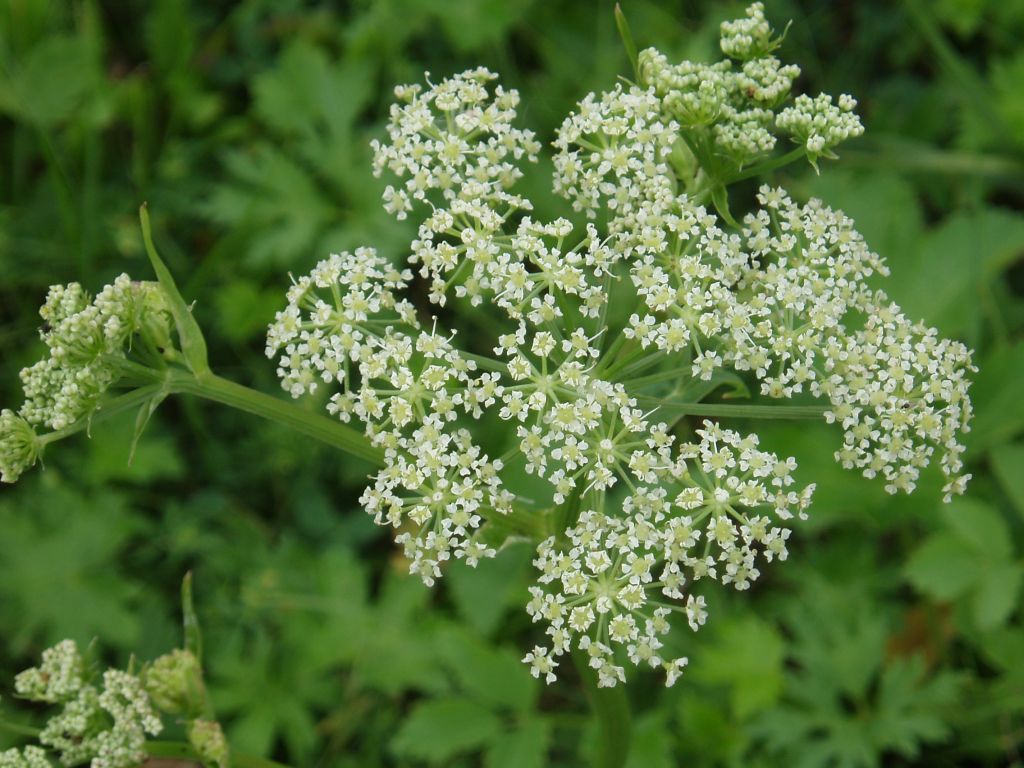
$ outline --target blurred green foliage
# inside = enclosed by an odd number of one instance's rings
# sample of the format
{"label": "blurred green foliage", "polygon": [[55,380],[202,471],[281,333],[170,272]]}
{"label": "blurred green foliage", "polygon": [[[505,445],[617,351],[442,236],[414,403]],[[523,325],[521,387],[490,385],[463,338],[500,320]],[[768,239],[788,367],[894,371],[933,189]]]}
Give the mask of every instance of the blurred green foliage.
{"label": "blurred green foliage", "polygon": [[[1024,267],[1024,4],[1002,0],[776,1],[767,8],[773,20],[794,19],[781,54],[804,67],[801,91],[848,91],[860,99],[868,133],[818,176],[801,168],[781,180],[799,196],[817,195],[853,216],[870,243],[892,266],[891,294],[909,311],[977,350],[976,419],[968,456],[975,478],[968,498],[942,509],[935,483],[911,497],[892,497],[831,461],[839,436],[825,425],[759,427],[765,445],[798,458],[803,476],[819,483],[813,517],[793,543],[791,560],[742,597],[715,592],[713,621],[684,647],[692,666],[671,691],[641,677],[627,689],[637,714],[630,766],[1024,766]],[[270,391],[276,386],[260,340],[291,271],[302,272],[327,252],[369,242],[398,259],[414,230],[385,217],[366,142],[378,132],[395,84],[485,63],[522,91],[524,119],[546,140],[575,101],[628,69],[609,3],[514,0],[357,0],[336,5],[295,0],[3,1],[0,17],[0,402],[15,402],[18,369],[34,357],[38,307],[50,283],[78,280],[95,289],[117,272],[149,275],[134,212],[147,199],[168,258],[214,346],[211,355],[225,374]],[[162,408],[127,467],[131,422],[110,424],[47,457],[47,468],[0,492],[0,670],[7,681],[45,645],[60,638],[99,639],[112,661],[153,657],[178,643],[177,592],[183,573],[194,570],[212,696],[236,746],[305,766],[445,765],[529,768],[579,765],[596,740],[581,691],[568,683],[545,689],[518,662],[533,633],[521,606],[530,572],[528,548],[515,547],[471,573],[458,566],[433,592],[406,576],[389,539],[354,504],[367,467],[240,415],[181,399]],[[718,22],[740,11],[739,3],[624,1],[635,38],[676,58],[709,56]],[[525,181],[526,193],[549,184],[543,169]]]}

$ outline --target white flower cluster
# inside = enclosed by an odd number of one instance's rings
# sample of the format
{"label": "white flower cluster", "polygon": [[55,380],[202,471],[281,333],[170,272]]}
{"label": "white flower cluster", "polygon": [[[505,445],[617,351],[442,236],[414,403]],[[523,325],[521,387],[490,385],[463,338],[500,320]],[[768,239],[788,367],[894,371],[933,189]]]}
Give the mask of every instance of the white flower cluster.
{"label": "white flower cluster", "polygon": [[388,324],[415,324],[414,310],[408,302],[396,300],[395,291],[404,287],[411,274],[397,270],[371,248],[362,248],[353,253],[334,254],[317,264],[309,275],[300,277],[287,292],[287,308],[278,312],[268,331],[266,353],[269,358],[278,360],[277,372],[284,388],[294,397],[315,392],[320,383],[348,384],[352,362],[372,352],[372,346]]}
{"label": "white flower cluster", "polygon": [[762,382],[762,393],[772,397],[789,397],[807,391],[817,397],[827,397],[833,406],[826,418],[840,423],[845,431],[844,448],[835,456],[845,467],[861,469],[868,478],[881,473],[890,493],[913,491],[922,467],[928,465],[937,449],[941,451],[940,466],[947,477],[946,498],[963,492],[970,475],[963,475],[961,434],[968,431],[971,414],[968,373],[974,371],[970,351],[961,343],[939,338],[937,330],[909,320],[885,293],[870,286],[872,276],[889,274],[882,260],[866,246],[850,219],[815,200],[799,207],[781,190],[762,187],[758,198],[763,208],[744,219],[744,250],[752,255],[751,265],[737,286],[737,297],[757,309],[756,320],[742,337],[734,335],[725,356],[737,369],[753,371]]}
{"label": "white flower cluster", "polygon": [[47,759],[45,750],[36,746],[28,746],[23,749],[11,748],[0,753],[0,768],[52,768],[52,763]]}
{"label": "white flower cluster", "polygon": [[661,653],[662,639],[670,630],[669,615],[674,612],[684,614],[694,632],[706,621],[705,599],[693,592],[695,583],[704,578],[717,579],[742,591],[761,574],[756,560],[786,560],[789,528],[783,527],[795,511],[801,515],[809,503],[813,485],[798,492],[790,489],[795,461],[759,450],[756,435],[745,437],[706,421],[698,443],[684,445],[672,465],[651,475],[667,475],[668,483],[658,487],[639,486],[627,497],[621,518],[586,509],[562,540],[553,536],[540,544],[535,564],[541,573],[527,610],[535,622],[545,622],[551,648],[538,646],[524,658],[534,676],[553,682],[558,658],[576,648],[587,653],[602,687],[626,681],[623,667],[616,663],[616,649],[635,665],[664,669],[671,686],[687,663],[687,658],[666,659]]}
{"label": "white flower cluster", "polygon": [[377,522],[400,530],[396,541],[404,546],[412,570],[430,585],[441,574],[440,565],[453,555],[473,564],[496,553],[476,536],[483,518],[509,511],[512,496],[497,479],[503,463],[489,459],[472,441],[468,431],[451,428],[460,411],[478,418],[500,393],[496,373],[478,373],[475,361],[466,359],[434,325],[429,332],[421,328],[411,304],[395,297],[412,275],[395,269],[371,249],[360,249],[353,253],[338,254],[318,264],[309,276],[301,277],[288,293],[289,305],[278,314],[268,333],[267,355],[278,358],[278,376],[294,398],[323,385],[340,385],[342,391],[333,393],[327,409],[343,421],[359,418],[373,442],[384,449],[387,462],[360,500]]}
{"label": "white flower cluster", "polygon": [[968,431],[972,408],[968,393],[968,373],[975,371],[970,352],[962,343],[940,338],[936,330],[910,321],[895,304],[879,304],[868,317],[865,326],[846,339],[836,339],[826,350],[825,370],[829,376],[819,387],[833,404],[826,419],[840,423],[844,430],[844,445],[835,458],[846,468],[860,468],[866,477],[884,476],[889,493],[914,491],[921,469],[929,464],[937,450],[941,452],[940,465],[946,477],[944,501],[964,493],[971,474],[963,473],[961,434]]}
{"label": "white flower cluster", "polygon": [[508,196],[507,191],[522,174],[515,162],[524,158],[535,161],[540,148],[533,132],[513,127],[519,96],[517,92],[496,86],[492,95],[487,84],[498,77],[483,67],[445,79],[424,91],[420,85],[398,86],[394,93],[403,103],[392,105],[388,130],[389,143],[373,142],[375,174],[379,176],[385,168],[406,181],[399,190],[389,185],[384,194],[385,208],[403,220],[415,201],[429,201],[429,193],[437,191],[445,201],[486,199],[516,205],[515,199]]}
{"label": "white flower cluster", "polygon": [[577,112],[567,117],[559,130],[556,142],[554,191],[572,202],[574,209],[593,217],[602,206],[619,215],[628,215],[645,201],[656,197],[670,186],[671,176],[667,162],[677,138],[678,124],[662,118],[661,103],[653,89],[616,85],[615,89],[598,97],[591,92],[579,103]]}
{"label": "white flower cluster", "polygon": [[413,523],[413,530],[405,530],[396,537],[410,563],[410,572],[418,575],[429,586],[442,575],[441,566],[454,555],[475,567],[481,557],[494,557],[496,550],[482,542],[476,534],[485,516],[510,513],[513,494],[503,488],[499,475],[503,462],[489,460],[473,442],[468,430],[446,432],[438,417],[430,417],[408,438],[399,438],[395,447],[389,450],[388,466],[379,472],[360,498],[360,502],[377,523],[398,528]]}
{"label": "white flower cluster", "polygon": [[[90,768],[133,768],[145,760],[146,735],[157,736],[163,727],[140,680],[127,672],[112,669],[105,672],[101,691],[88,682],[84,663],[74,641],[66,640],[43,652],[42,665],[22,672],[15,678],[15,689],[19,695],[30,700],[60,705],[62,711],[50,719],[40,733],[39,744],[58,753],[63,764],[72,765],[88,762]],[[9,752],[0,757],[0,766],[36,768],[49,765],[38,747],[28,747],[20,754]]]}
{"label": "white flower cluster", "polygon": [[[283,386],[295,397],[329,385],[328,411],[344,421],[358,420],[386,458],[360,500],[377,523],[394,528],[413,572],[431,585],[453,557],[474,564],[505,540],[488,523],[532,505],[548,527],[536,561],[541,574],[528,610],[547,627],[549,645],[536,647],[525,659],[538,677],[553,680],[560,657],[573,648],[587,652],[603,686],[624,680],[622,660],[663,669],[671,684],[686,663],[660,651],[673,613],[683,613],[696,629],[706,608],[692,586],[706,576],[745,590],[766,562],[786,558],[787,520],[805,513],[813,486],[793,487],[794,462],[759,449],[758,440],[706,422],[694,443],[680,443],[671,396],[714,389],[716,377],[739,374],[759,380],[764,398],[818,397],[846,433],[839,463],[885,479],[889,491],[912,490],[922,467],[937,456],[948,477],[947,495],[963,491],[961,433],[968,429],[970,355],[964,347],[908,320],[872,282],[887,271],[844,215],[814,200],[798,206],[781,190],[762,187],[757,208],[736,225],[729,214],[720,219],[701,204],[725,190],[744,165],[774,148],[777,134],[791,134],[812,161],[860,130],[850,97],[804,99],[784,108],[799,70],[769,55],[779,44],[757,3],[743,19],[722,26],[722,49],[733,61],[671,65],[655,50],[640,54],[640,83],[588,95],[562,125],[555,143],[554,190],[593,221],[580,231],[564,219],[536,221],[530,202],[508,191],[521,174],[516,164],[537,154],[533,135],[512,126],[518,95],[487,87],[494,77],[483,69],[461,74],[423,91],[415,86],[398,89],[403,104],[392,109],[388,143],[374,143],[376,171],[393,170],[405,184],[385,193],[385,204],[402,218],[418,199],[428,204],[405,266],[396,268],[370,248],[333,256],[295,283],[268,334],[267,354],[276,359]],[[492,357],[461,352],[434,319],[428,331],[404,296],[413,268],[426,280],[431,303],[445,307],[450,298],[501,310]],[[492,415],[513,426],[515,444],[498,460],[484,453],[474,425]],[[508,487],[512,463],[549,482],[540,499],[519,499]],[[521,523],[539,539],[533,517],[502,521],[502,531]]]}

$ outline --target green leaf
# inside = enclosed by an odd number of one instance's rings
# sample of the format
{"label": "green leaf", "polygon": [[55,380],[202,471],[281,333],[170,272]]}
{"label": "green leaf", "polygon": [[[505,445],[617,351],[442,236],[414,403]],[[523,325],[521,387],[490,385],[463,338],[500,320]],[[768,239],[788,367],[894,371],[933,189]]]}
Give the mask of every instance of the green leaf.
{"label": "green leaf", "polygon": [[430,764],[438,764],[460,753],[481,748],[494,740],[502,731],[498,717],[472,700],[461,698],[448,698],[421,702],[415,706],[391,741],[391,749],[396,756],[421,759]]}
{"label": "green leaf", "polygon": [[486,51],[490,47],[503,43],[515,24],[519,23],[528,15],[535,0],[418,0],[410,6],[431,10],[446,35],[456,50],[462,53]]}
{"label": "green leaf", "polygon": [[727,188],[720,184],[712,187],[710,191],[711,199],[718,213],[726,223],[735,228],[739,228],[739,225],[731,213],[729,206],[729,200]]}
{"label": "green leaf", "polygon": [[340,213],[309,172],[279,149],[269,144],[259,143],[247,151],[230,151],[222,158],[230,181],[217,185],[202,207],[205,213],[220,224],[243,228],[256,234],[243,258],[249,263],[260,266],[293,264],[321,250],[320,238],[328,225],[337,220]]}
{"label": "green leaf", "polygon": [[174,318],[182,352],[191,371],[196,374],[210,373],[207,357],[207,351],[205,339],[190,309],[179,292],[171,273],[159,256],[153,242],[147,203],[143,203],[139,210],[145,248],[151,264],[168,301],[171,313]]}
{"label": "green leaf", "polygon": [[1014,508],[1020,517],[1024,520],[1024,444],[1016,443],[1001,446],[992,450],[990,456],[993,471],[1003,489],[1009,497]]}
{"label": "green leaf", "polygon": [[50,128],[68,119],[86,97],[100,82],[98,68],[87,38],[55,34],[46,38],[31,50],[14,70],[9,79],[0,74],[0,111],[44,128]]}
{"label": "green leaf", "polygon": [[616,3],[614,11],[615,20],[619,35],[622,41],[634,73],[634,77],[639,83],[639,74],[638,51],[627,20],[620,4]]}
{"label": "green leaf", "polygon": [[365,61],[349,61],[333,64],[326,53],[305,39],[299,38],[284,48],[275,65],[253,79],[254,108],[259,119],[281,136],[296,136],[307,142],[319,143],[335,141],[347,141],[353,124],[372,93],[372,76]]}
{"label": "green leaf", "polygon": [[547,765],[547,754],[551,738],[551,726],[547,720],[537,719],[529,719],[514,729],[497,737],[485,755],[484,768],[542,768]]}
{"label": "green leaf", "polygon": [[69,637],[85,643],[102,636],[106,645],[128,650],[140,639],[139,602],[140,592],[136,583],[122,568],[131,540],[138,527],[121,497],[111,493],[84,494],[60,483],[59,475],[48,475],[31,488],[30,493],[0,501],[0,618],[8,631],[4,639],[6,648],[23,653],[31,643],[52,642]]}
{"label": "green leaf", "polygon": [[939,600],[950,600],[965,594],[977,580],[983,568],[978,556],[961,537],[951,532],[942,532],[931,537],[911,555],[905,569],[906,578],[921,592]]}
{"label": "green leaf", "polygon": [[445,586],[451,596],[460,619],[484,635],[492,633],[511,610],[521,610],[522,597],[528,590],[528,575],[532,569],[531,562],[534,556],[532,547],[517,545],[508,547],[496,558],[483,560],[474,568],[468,566],[462,561],[453,562],[445,578]]}
{"label": "green leaf", "polygon": [[[983,318],[983,311],[987,306],[997,313],[1002,309],[993,306],[989,286],[1004,270],[1024,253],[1024,216],[1010,211],[992,208],[984,208],[976,212],[957,213],[949,217],[923,238],[916,263],[911,269],[893,269],[894,297],[902,303],[904,311],[913,318],[922,318],[949,334],[966,334],[976,332],[976,323]],[[944,279],[936,280],[936,274],[941,274]]]}
{"label": "green leaf", "polygon": [[517,649],[493,648],[480,638],[473,636],[461,629],[453,629],[439,633],[437,640],[438,651],[455,678],[461,691],[487,707],[506,708],[522,712],[531,711],[538,694],[539,683],[529,674],[527,666],[521,662],[521,652]]}
{"label": "green leaf", "polygon": [[159,416],[148,424],[148,429],[142,434],[138,433],[138,413],[134,418],[127,412],[112,417],[101,424],[92,424],[88,443],[80,464],[87,472],[91,480],[96,483],[118,481],[140,484],[160,479],[176,479],[182,477],[186,470],[182,457],[175,442],[168,434]]}
{"label": "green leaf", "polygon": [[999,346],[977,364],[979,369],[971,390],[971,398],[977,409],[971,430],[964,439],[969,450],[979,452],[1008,441],[1024,430],[1024,399],[1020,395],[1020,382],[1024,380],[1024,343],[1018,343],[1012,346]]}
{"label": "green leaf", "polygon": [[984,631],[1003,626],[1019,604],[1024,567],[1017,563],[1000,565],[987,573],[979,584],[973,600],[974,617],[977,627]]}
{"label": "green leaf", "polygon": [[955,499],[943,507],[942,514],[952,530],[980,556],[987,562],[1004,560],[1012,555],[1013,549],[1009,530],[998,510],[978,500],[969,497]]}
{"label": "green leaf", "polygon": [[754,616],[744,617],[718,624],[712,641],[702,648],[701,653],[694,659],[689,673],[700,682],[729,685],[732,710],[737,718],[742,719],[768,708],[777,701],[782,689],[782,666],[784,651],[783,640],[774,626]]}
{"label": "green leaf", "polygon": [[141,405],[137,413],[134,430],[129,450],[128,461],[129,466],[133,463],[137,447],[141,438],[147,427],[153,414],[166,397],[166,393],[158,392]]}

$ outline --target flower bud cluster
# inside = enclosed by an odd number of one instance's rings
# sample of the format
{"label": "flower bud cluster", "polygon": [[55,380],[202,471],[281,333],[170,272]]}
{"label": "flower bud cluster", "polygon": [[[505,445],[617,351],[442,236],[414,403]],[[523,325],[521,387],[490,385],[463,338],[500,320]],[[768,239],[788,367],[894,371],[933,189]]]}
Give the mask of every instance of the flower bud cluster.
{"label": "flower bud cluster", "polygon": [[0,482],[13,483],[17,481],[23,472],[32,467],[38,458],[39,450],[38,438],[34,429],[25,419],[8,409],[3,409],[0,413]]}
{"label": "flower bud cluster", "polygon": [[[15,692],[27,699],[61,706],[61,711],[49,719],[39,736],[40,744],[57,753],[65,766],[88,762],[90,768],[133,768],[146,759],[145,744],[147,735],[159,735],[163,726],[140,679],[124,671],[112,669],[105,672],[100,690],[89,682],[84,662],[74,641],[66,640],[44,652],[41,666],[23,671],[15,679]],[[0,760],[9,759],[7,765],[32,768],[50,764],[38,754],[43,750],[29,746],[20,756],[5,753]]]}
{"label": "flower bud cluster", "polygon": [[[134,282],[123,273],[92,298],[78,283],[51,286],[40,314],[44,323],[40,333],[48,355],[20,372],[24,401],[18,410],[3,409],[0,413],[0,481],[13,483],[37,461],[46,442],[61,436],[60,432],[89,417],[99,405],[104,393],[122,383],[137,383],[144,379],[151,382],[155,368],[165,366],[165,357],[175,354],[172,339],[173,320],[165,295],[157,282]],[[56,435],[39,434],[45,428],[55,431]]]}
{"label": "flower bud cluster", "polygon": [[720,28],[721,36],[720,45],[723,52],[732,59],[747,61],[764,57],[782,44],[782,37],[775,37],[772,29],[764,14],[764,3],[755,1],[745,10],[745,17],[739,19],[723,22]]}
{"label": "flower bud cluster", "polygon": [[191,651],[180,649],[176,649],[156,659],[145,669],[143,677],[146,692],[157,707],[162,711],[172,714],[190,713],[196,710],[203,695],[202,671],[198,660]]}
{"label": "flower bud cluster", "polygon": [[204,763],[217,768],[230,768],[230,749],[220,724],[215,721],[200,719],[190,720],[186,727],[186,734],[189,742],[202,759]]}
{"label": "flower bud cluster", "polygon": [[842,94],[834,104],[831,95],[823,93],[814,98],[804,95],[797,96],[793,104],[778,115],[776,125],[779,130],[790,135],[797,144],[805,147],[810,161],[814,164],[820,156],[835,158],[833,148],[845,140],[863,135],[864,128],[855,112],[856,102],[850,95]]}
{"label": "flower bud cluster", "polygon": [[161,290],[155,283],[135,283],[123,273],[92,299],[78,283],[52,287],[40,314],[45,323],[41,335],[50,355],[21,372],[25,401],[19,414],[30,423],[60,430],[92,411],[101,395],[123,375],[127,341],[134,333],[163,325],[164,336],[169,338],[170,315]]}
{"label": "flower bud cluster", "polygon": [[791,136],[815,165],[819,157],[834,157],[833,148],[845,139],[858,136],[864,131],[853,109],[857,102],[843,94],[834,105],[831,96],[798,96],[792,106],[783,109],[800,70],[796,65],[783,65],[772,53],[781,43],[766,20],[762,3],[753,3],[744,18],[721,24],[721,48],[729,58],[712,64],[684,61],[675,65],[654,48],[638,53],[638,85],[597,95],[590,93],[560,127],[556,146],[554,190],[592,217],[600,210],[608,212],[610,232],[629,230],[635,223],[638,201],[653,202],[675,194],[674,177],[689,190],[711,183],[727,183],[730,177],[775,149],[778,135]]}

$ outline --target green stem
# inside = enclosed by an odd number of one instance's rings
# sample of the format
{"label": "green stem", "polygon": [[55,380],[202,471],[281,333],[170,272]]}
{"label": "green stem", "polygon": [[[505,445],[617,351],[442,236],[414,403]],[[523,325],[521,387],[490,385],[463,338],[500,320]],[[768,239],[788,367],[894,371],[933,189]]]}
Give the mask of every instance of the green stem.
{"label": "green stem", "polygon": [[487,356],[460,351],[459,356],[467,360],[475,362],[480,369],[493,372],[508,373],[508,364]]}
{"label": "green stem", "polygon": [[209,372],[198,376],[174,374],[171,379],[173,391],[193,395],[229,406],[283,425],[354,456],[364,459],[375,465],[383,465],[383,452],[372,445],[365,435],[335,420],[312,412],[283,400],[229,381]]}
{"label": "green stem", "polygon": [[916,142],[892,136],[877,136],[859,141],[857,147],[845,149],[843,155],[844,163],[862,166],[891,168],[900,171],[955,176],[975,176],[1018,187],[1024,186],[1024,163],[1010,156],[954,150],[940,149]]}
{"label": "green stem", "polygon": [[166,384],[154,384],[138,388],[102,403],[100,407],[89,416],[81,418],[65,428],[38,436],[39,448],[45,447],[48,443],[57,441],[82,431],[87,431],[92,425],[104,422],[126,411],[140,407],[151,398],[165,389]]}
{"label": "green stem", "polygon": [[623,768],[629,755],[631,736],[631,717],[629,701],[623,685],[607,688],[599,688],[596,672],[587,665],[587,654],[579,650],[574,650],[571,655],[582,679],[591,709],[598,722],[598,743],[593,755],[593,768]]}
{"label": "green stem", "polygon": [[722,183],[727,186],[738,181],[756,177],[794,162],[802,157],[806,155],[807,150],[805,146],[799,146],[787,153],[767,160],[731,176]]}
{"label": "green stem", "polygon": [[210,373],[195,375],[180,369],[167,371],[160,383],[142,387],[111,399],[104,403],[90,416],[80,419],[67,427],[38,437],[39,447],[88,429],[94,424],[100,423],[124,412],[141,406],[156,395],[189,394],[229,406],[283,425],[300,433],[379,466],[383,464],[383,452],[372,445],[365,435],[333,419],[307,410],[302,407],[235,383]]}
{"label": "green stem", "polygon": [[41,730],[30,726],[0,719],[0,730],[12,734],[37,739],[41,735]]}
{"label": "green stem", "polygon": [[665,406],[680,415],[703,416],[718,418],[804,419],[821,419],[829,408],[825,406],[752,405],[687,402],[666,399],[638,396],[638,402],[645,405]]}

